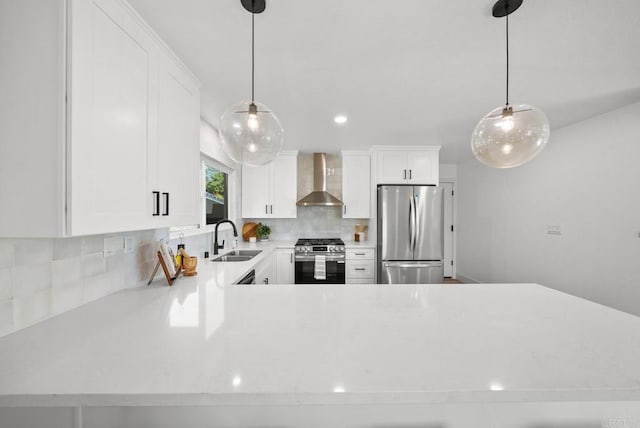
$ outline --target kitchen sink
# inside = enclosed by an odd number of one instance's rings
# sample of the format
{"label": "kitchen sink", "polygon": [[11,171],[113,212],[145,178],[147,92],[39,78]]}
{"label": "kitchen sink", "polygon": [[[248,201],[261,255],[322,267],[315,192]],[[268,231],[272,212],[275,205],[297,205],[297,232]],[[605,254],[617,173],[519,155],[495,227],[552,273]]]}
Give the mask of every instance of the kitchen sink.
{"label": "kitchen sink", "polygon": [[252,258],[256,256],[262,252],[262,250],[234,250],[223,254],[226,256],[230,255],[233,256],[248,256]]}
{"label": "kitchen sink", "polygon": [[233,250],[217,257],[211,260],[213,262],[241,262],[250,260],[256,256],[261,253],[261,250]]}

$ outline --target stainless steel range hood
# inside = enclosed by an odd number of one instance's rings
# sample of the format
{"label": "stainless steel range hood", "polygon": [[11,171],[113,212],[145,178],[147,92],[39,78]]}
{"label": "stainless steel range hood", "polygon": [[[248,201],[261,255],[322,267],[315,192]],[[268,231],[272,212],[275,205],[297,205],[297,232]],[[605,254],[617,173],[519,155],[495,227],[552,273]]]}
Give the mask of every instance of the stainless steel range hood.
{"label": "stainless steel range hood", "polygon": [[326,179],[327,170],[325,153],[314,153],[314,184],[313,191],[301,199],[297,203],[298,206],[344,206],[343,202],[334,196],[327,192]]}

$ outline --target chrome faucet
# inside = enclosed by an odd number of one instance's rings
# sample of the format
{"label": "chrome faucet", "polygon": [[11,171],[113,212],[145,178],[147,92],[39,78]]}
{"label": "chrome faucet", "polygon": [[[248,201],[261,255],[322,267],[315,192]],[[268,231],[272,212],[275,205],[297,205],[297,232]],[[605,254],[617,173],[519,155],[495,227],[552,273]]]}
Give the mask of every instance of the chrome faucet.
{"label": "chrome faucet", "polygon": [[222,245],[218,245],[218,228],[221,224],[226,223],[230,223],[233,228],[234,239],[235,243],[234,248],[237,243],[237,239],[238,235],[237,230],[235,225],[230,219],[224,219],[217,222],[215,226],[214,239],[214,244],[213,255],[219,255],[219,249],[224,249],[225,240],[223,240]]}

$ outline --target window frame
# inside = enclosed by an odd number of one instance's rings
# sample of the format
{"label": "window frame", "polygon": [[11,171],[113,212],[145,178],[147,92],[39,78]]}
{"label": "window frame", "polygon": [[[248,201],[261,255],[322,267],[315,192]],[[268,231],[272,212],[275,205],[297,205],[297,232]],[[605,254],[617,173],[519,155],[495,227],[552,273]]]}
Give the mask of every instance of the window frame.
{"label": "window frame", "polygon": [[[170,239],[177,238],[183,236],[189,236],[214,232],[215,224],[206,225],[206,168],[208,166],[227,174],[227,210],[228,218],[235,222],[236,216],[237,175],[237,170],[201,153],[200,160],[199,197],[200,201],[200,223],[189,226],[170,228]],[[226,223],[219,226],[219,231],[232,230],[231,224]]]}
{"label": "window frame", "polygon": [[[201,218],[200,227],[204,229],[209,229],[213,230],[216,224],[206,224],[206,168],[210,167],[227,174],[227,194],[225,195],[227,207],[227,218],[231,219],[235,218],[234,200],[235,190],[235,170],[226,166],[215,160],[203,155],[201,158],[201,178],[200,182],[201,196],[200,200],[201,208]],[[230,225],[222,225],[220,227],[228,226],[230,229]]]}

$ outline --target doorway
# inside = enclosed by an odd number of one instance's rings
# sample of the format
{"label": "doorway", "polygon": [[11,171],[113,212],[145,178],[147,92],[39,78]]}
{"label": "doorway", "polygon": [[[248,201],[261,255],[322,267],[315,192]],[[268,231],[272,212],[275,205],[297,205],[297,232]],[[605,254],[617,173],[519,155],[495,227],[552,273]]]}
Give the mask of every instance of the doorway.
{"label": "doorway", "polygon": [[441,182],[440,185],[443,189],[444,199],[444,250],[444,278],[455,278],[455,264],[454,260],[455,248],[454,206],[454,201],[455,191],[453,182]]}

